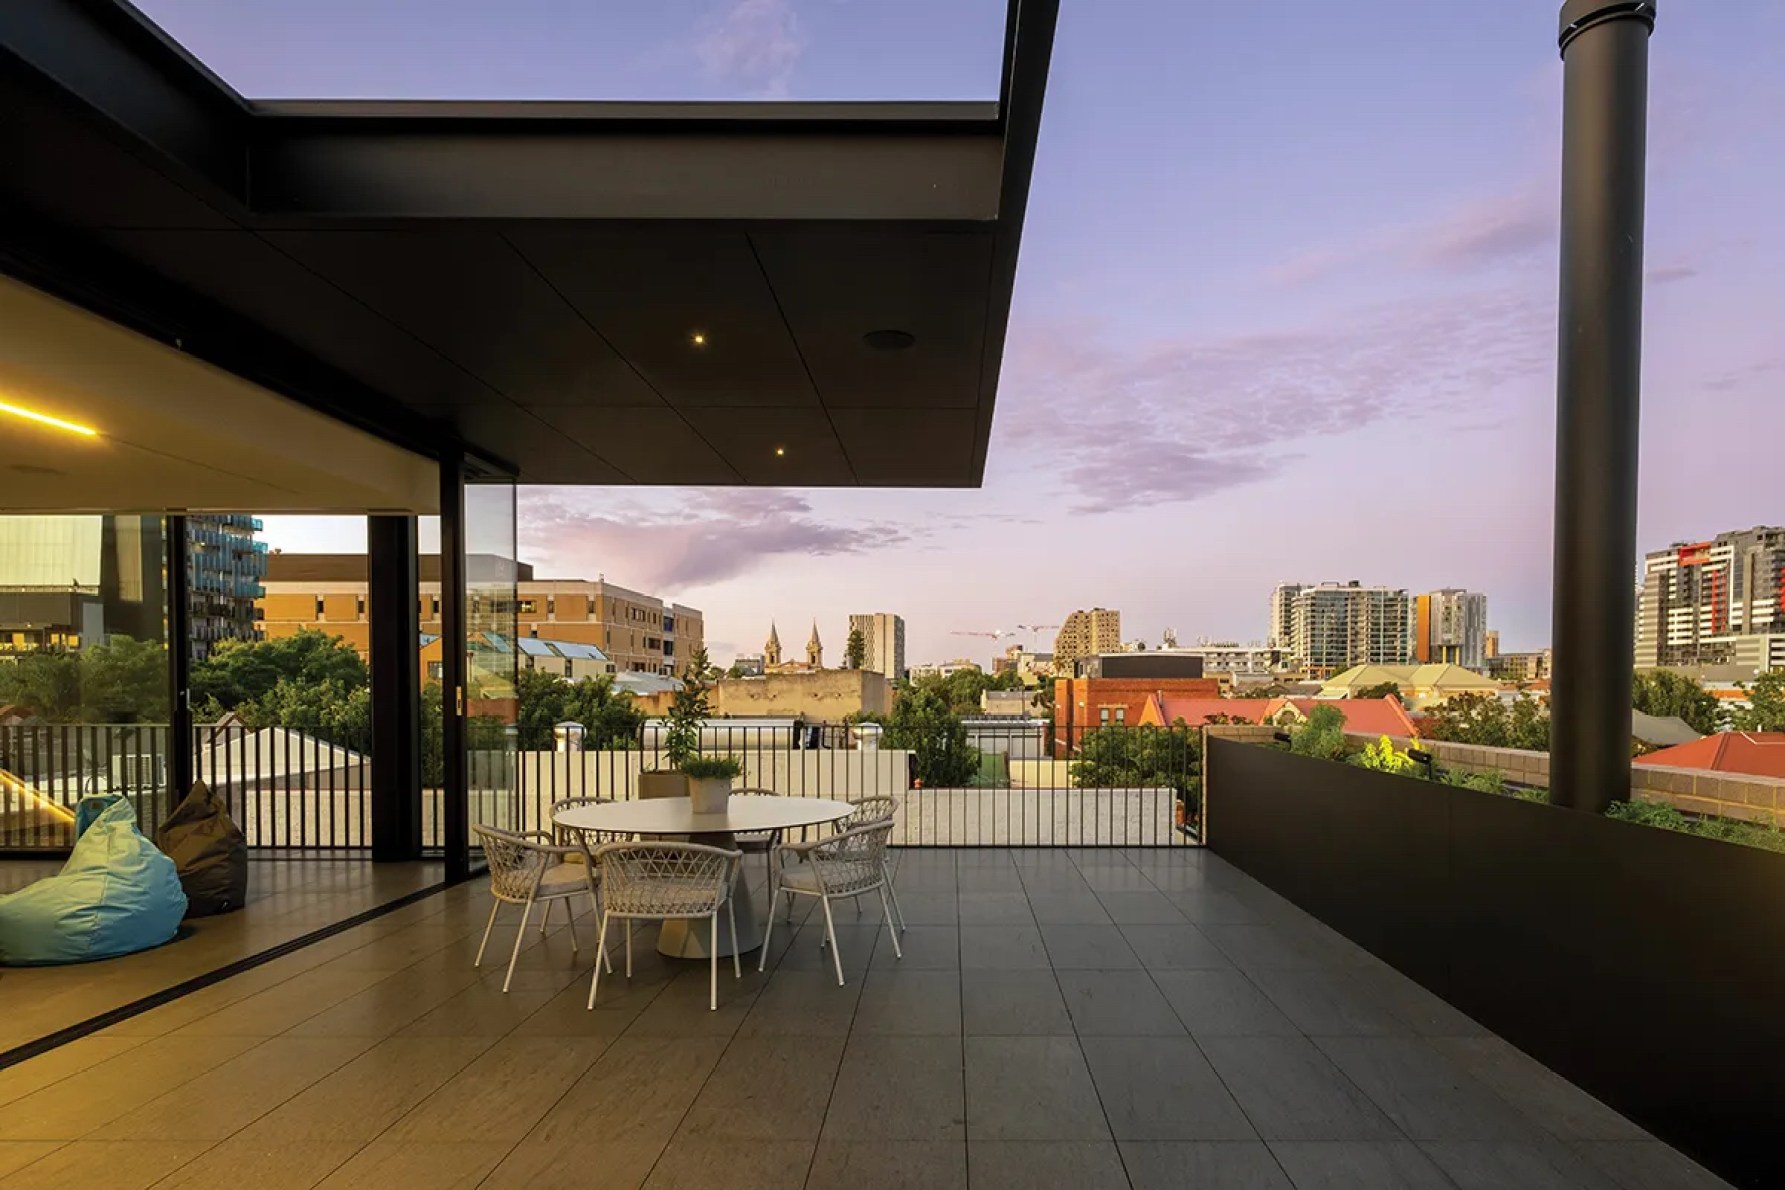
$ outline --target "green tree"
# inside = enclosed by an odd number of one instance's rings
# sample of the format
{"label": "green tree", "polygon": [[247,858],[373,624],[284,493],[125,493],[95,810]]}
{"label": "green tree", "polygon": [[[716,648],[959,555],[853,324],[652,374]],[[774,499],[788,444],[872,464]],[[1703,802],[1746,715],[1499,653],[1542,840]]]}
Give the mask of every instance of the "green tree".
{"label": "green tree", "polygon": [[627,750],[637,746],[641,730],[647,718],[630,693],[618,689],[609,674],[581,679],[571,684],[566,707],[567,718],[582,724],[585,729],[585,748],[603,750]]}
{"label": "green tree", "polygon": [[193,702],[216,714],[238,709],[268,695],[282,680],[318,685],[331,682],[351,688],[369,685],[369,671],[356,650],[339,638],[314,629],[305,629],[286,637],[262,641],[219,641],[207,657],[192,666],[191,685]]}
{"label": "green tree", "polygon": [[1351,758],[1351,763],[1372,770],[1407,776],[1423,776],[1420,765],[1405,752],[1397,750],[1388,736],[1384,735]]}
{"label": "green tree", "polygon": [[364,752],[371,748],[371,693],[366,685],[351,686],[334,679],[312,684],[282,678],[275,687],[260,698],[237,709],[236,713],[248,727],[258,730],[272,727],[287,728],[324,740],[335,745]]}
{"label": "green tree", "polygon": [[1773,670],[1762,674],[1751,684],[1742,684],[1749,704],[1748,708],[1736,710],[1732,717],[1732,725],[1736,730],[1752,732],[1785,732],[1785,671]]}
{"label": "green tree", "polygon": [[54,723],[78,722],[82,716],[81,658],[77,653],[60,651],[24,653],[15,663],[0,666],[0,704],[16,706],[41,720]]}
{"label": "green tree", "polygon": [[859,628],[852,628],[849,633],[845,649],[845,668],[859,670],[864,667],[866,648],[864,635]]}
{"label": "green tree", "polygon": [[1405,703],[1398,683],[1387,681],[1353,692],[1351,697],[1355,699],[1363,699],[1378,700],[1388,696]]}
{"label": "green tree", "polygon": [[570,719],[569,705],[572,685],[562,676],[545,671],[523,669],[517,676],[517,727],[518,747],[525,752],[551,750],[554,745],[554,730],[557,724]]}
{"label": "green tree", "polygon": [[707,684],[704,676],[710,667],[705,647],[696,650],[682,679],[682,688],[677,691],[668,713],[663,742],[664,751],[671,767],[677,770],[700,754],[701,731],[705,721],[712,716]]}
{"label": "green tree", "polygon": [[1201,732],[1179,719],[1169,728],[1150,725],[1113,725],[1094,729],[1085,735],[1078,756],[1069,766],[1074,784],[1082,788],[1145,788],[1166,787],[1183,796],[1199,788]]}
{"label": "green tree", "polygon": [[1701,734],[1710,735],[1721,729],[1722,710],[1718,699],[1693,679],[1670,670],[1637,670],[1633,676],[1633,705],[1636,710],[1655,716],[1680,718]]}
{"label": "green tree", "polygon": [[1297,754],[1328,760],[1344,760],[1347,752],[1344,730],[1345,717],[1340,710],[1330,705],[1319,705],[1314,708],[1303,723],[1291,735],[1291,751]]}
{"label": "green tree", "polygon": [[939,681],[927,680],[906,690],[897,700],[887,722],[884,743],[889,748],[909,750],[913,753],[917,779],[926,787],[955,787],[967,785],[979,772],[979,754],[969,743],[965,725],[951,707],[944,686]]}
{"label": "green tree", "polygon": [[1459,743],[1547,752],[1549,747],[1550,723],[1546,700],[1521,694],[1509,705],[1494,694],[1459,694],[1451,697],[1428,711],[1420,732],[1428,738]]}
{"label": "green tree", "polygon": [[13,664],[0,667],[0,704],[16,704],[45,722],[125,724],[167,722],[169,680],[166,648],[159,642],[116,636],[77,652],[49,651],[24,654]]}

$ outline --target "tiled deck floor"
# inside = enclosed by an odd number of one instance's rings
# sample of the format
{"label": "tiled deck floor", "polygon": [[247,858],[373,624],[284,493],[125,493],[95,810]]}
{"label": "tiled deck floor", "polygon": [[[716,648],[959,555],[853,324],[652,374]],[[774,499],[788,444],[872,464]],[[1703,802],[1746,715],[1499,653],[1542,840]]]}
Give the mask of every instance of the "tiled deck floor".
{"label": "tiled deck floor", "polygon": [[811,1187],[1332,1188],[1692,1188],[1722,1184],[1208,853],[1050,851],[905,852],[898,881],[910,928],[899,963],[870,916],[840,919],[848,987],[837,988],[810,924],[777,936],[769,975],[720,973],[721,1010],[707,1012],[705,965],[673,963],[641,945],[635,980],[604,982],[601,1007],[585,1011],[590,950],[573,958],[561,920],[544,940],[530,933],[511,994],[500,993],[501,960],[470,968],[488,902],[480,886],[460,887],[0,1074],[0,1179],[12,1190],[52,1187],[488,1187]]}
{"label": "tiled deck floor", "polygon": [[[103,963],[50,968],[0,968],[0,1052],[56,1031],[436,883],[444,877],[438,861],[378,866],[363,858],[299,858],[256,858],[251,861],[248,902],[241,912],[187,922],[180,937],[163,947]],[[9,892],[60,870],[63,860],[0,860],[0,892]],[[0,1088],[10,1072],[0,1071]]]}

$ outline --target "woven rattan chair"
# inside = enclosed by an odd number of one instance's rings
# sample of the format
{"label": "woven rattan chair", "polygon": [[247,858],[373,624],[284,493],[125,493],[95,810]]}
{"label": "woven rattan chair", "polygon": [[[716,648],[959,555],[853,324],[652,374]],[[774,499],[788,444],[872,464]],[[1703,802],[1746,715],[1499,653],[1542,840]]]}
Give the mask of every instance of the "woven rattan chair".
{"label": "woven rattan chair", "polygon": [[[898,799],[889,795],[869,795],[849,800],[855,809],[840,826],[845,829],[880,821],[891,821],[898,808]],[[892,912],[900,932],[905,932],[906,926],[897,897],[890,853],[884,853],[884,864],[886,872],[886,890],[891,902]]]}
{"label": "woven rattan chair", "polygon": [[[777,863],[771,867],[770,906],[759,970],[765,968],[774,922],[775,895],[819,897],[825,918],[825,938],[830,946],[839,986],[845,984],[830,902],[837,899],[856,898],[876,891],[880,897],[885,921],[896,957],[903,958],[887,895],[886,847],[894,825],[888,818],[848,829],[819,842],[780,845],[775,852]],[[797,858],[805,862],[786,862]]]}
{"label": "woven rattan chair", "polygon": [[563,810],[586,806],[613,804],[619,799],[609,796],[582,796],[561,799],[552,803],[550,813],[556,843],[561,846],[570,846],[579,841],[590,851],[607,842],[620,841],[633,837],[622,833],[590,830],[562,825],[556,821],[557,814]]}
{"label": "woven rattan chair", "polygon": [[[735,846],[744,854],[761,854],[764,858],[765,876],[771,876],[769,870],[772,865],[774,849],[782,840],[782,832],[778,830],[738,833],[733,836]],[[754,787],[746,787],[732,790],[732,796],[777,796],[773,790]]]}
{"label": "woven rattan chair", "polygon": [[[741,978],[741,963],[736,952],[735,912],[731,892],[743,853],[699,844],[657,841],[610,843],[593,852],[603,894],[598,956],[587,1007],[594,1009],[606,954],[609,918],[620,918],[625,924],[635,920],[707,919],[709,923],[710,1009],[717,1009],[718,912],[725,909],[733,936],[734,974]],[[632,975],[632,931],[629,924],[625,925],[626,978]]]}
{"label": "woven rattan chair", "polygon": [[[543,903],[548,919],[552,903],[564,900],[574,954],[578,946],[570,900],[587,892],[598,916],[602,907],[598,875],[589,854],[579,839],[565,846],[554,843],[552,836],[544,832],[515,833],[477,824],[472,829],[480,843],[488,863],[492,908],[473,966],[479,968],[501,905],[512,904],[524,906],[503,986],[507,993],[532,906]],[[574,855],[582,862],[569,862]]]}

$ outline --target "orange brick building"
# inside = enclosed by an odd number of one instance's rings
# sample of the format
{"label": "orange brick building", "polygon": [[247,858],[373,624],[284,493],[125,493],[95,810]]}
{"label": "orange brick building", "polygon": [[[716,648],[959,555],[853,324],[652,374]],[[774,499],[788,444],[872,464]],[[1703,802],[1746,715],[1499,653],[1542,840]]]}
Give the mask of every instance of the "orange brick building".
{"label": "orange brick building", "polygon": [[1054,732],[1057,756],[1074,751],[1086,732],[1102,726],[1141,725],[1143,711],[1151,699],[1220,699],[1220,682],[1213,678],[1153,678],[1060,678],[1055,681]]}

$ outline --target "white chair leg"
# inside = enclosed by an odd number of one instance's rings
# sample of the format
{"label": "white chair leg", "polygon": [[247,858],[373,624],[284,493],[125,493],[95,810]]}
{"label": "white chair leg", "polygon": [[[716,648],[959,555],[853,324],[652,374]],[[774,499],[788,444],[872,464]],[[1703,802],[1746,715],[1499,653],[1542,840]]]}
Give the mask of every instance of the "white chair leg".
{"label": "white chair leg", "polygon": [[570,906],[568,899],[563,902],[565,909],[565,916],[570,936],[573,954],[579,953],[579,946],[578,939],[574,924],[574,913]]}
{"label": "white chair leg", "polygon": [[590,994],[587,1007],[591,1010],[595,1007],[602,971],[603,961],[606,957],[606,945],[608,930],[607,914],[603,912],[600,919],[598,949]]}
{"label": "white chair leg", "polygon": [[823,906],[826,926],[826,934],[828,938],[837,976],[839,986],[844,986],[844,978],[838,949],[834,932],[834,924],[829,897],[822,897],[821,901]]}
{"label": "white chair leg", "polygon": [[630,981],[633,976],[632,951],[633,953],[632,938],[633,931],[631,919],[626,919],[625,930],[626,941],[625,946],[625,955],[626,959],[625,970],[625,976]]}
{"label": "white chair leg", "polygon": [[726,906],[731,939],[734,964],[734,978],[741,978],[741,967],[740,946],[737,934],[734,900],[728,896]]}
{"label": "white chair leg", "polygon": [[896,887],[892,878],[892,868],[890,863],[883,863],[883,870],[885,877],[885,889],[890,899],[892,908],[897,921],[899,932],[905,932],[906,926],[896,895]]}
{"label": "white chair leg", "polygon": [[899,941],[898,932],[892,917],[892,911],[887,892],[887,887],[884,883],[880,888],[880,893],[886,925],[895,953],[896,958],[902,960],[902,952]]}
{"label": "white chair leg", "polygon": [[775,918],[774,905],[775,893],[771,891],[766,925],[762,944],[759,954],[759,972],[766,970],[766,960],[769,952]]}
{"label": "white chair leg", "polygon": [[710,925],[709,950],[710,968],[709,1011],[717,1011],[717,983],[718,917],[716,909],[709,919]]}
{"label": "white chair leg", "polygon": [[543,903],[543,912],[539,930],[541,937],[545,937],[554,901],[548,900]]}
{"label": "white chair leg", "polygon": [[504,993],[508,992],[518,955],[525,932],[533,901],[530,897],[523,909],[523,918],[517,929],[516,938],[502,989]]}
{"label": "white chair leg", "polygon": [[[598,892],[592,890],[591,894],[594,917],[596,921],[605,922],[605,915]],[[597,961],[605,960],[607,972],[612,973],[612,966],[611,955],[607,954],[602,949],[598,948]]]}
{"label": "white chair leg", "polygon": [[474,963],[474,968],[479,967],[483,956],[499,910],[502,902],[493,898],[491,910]]}

